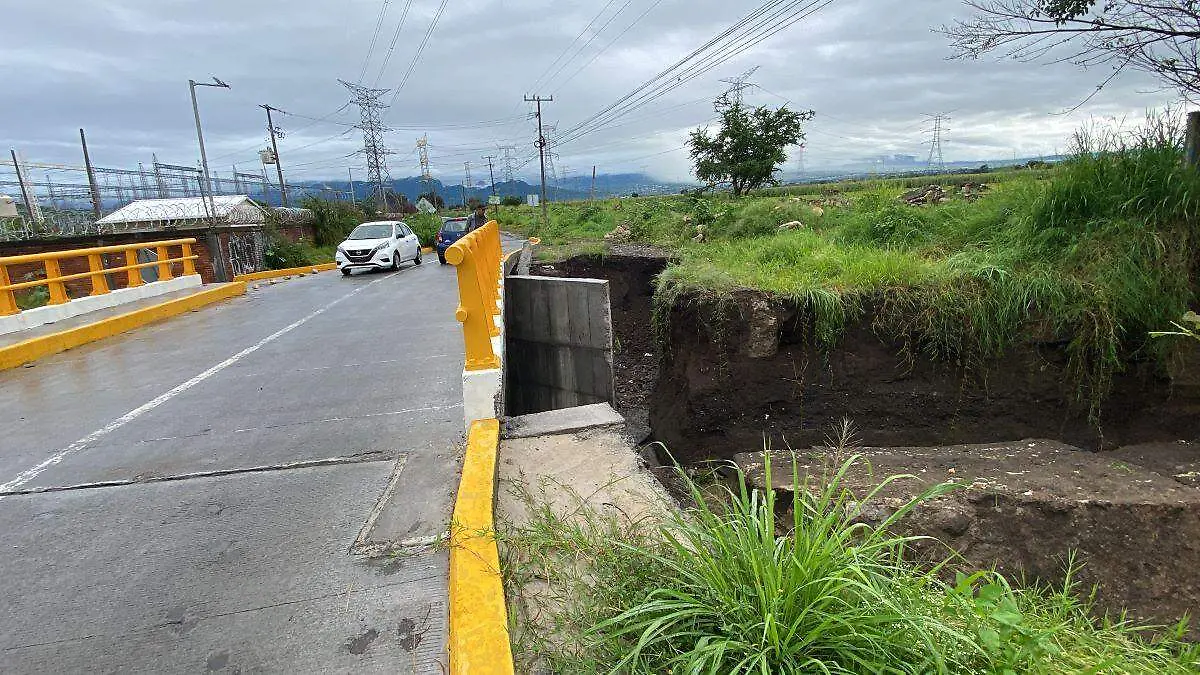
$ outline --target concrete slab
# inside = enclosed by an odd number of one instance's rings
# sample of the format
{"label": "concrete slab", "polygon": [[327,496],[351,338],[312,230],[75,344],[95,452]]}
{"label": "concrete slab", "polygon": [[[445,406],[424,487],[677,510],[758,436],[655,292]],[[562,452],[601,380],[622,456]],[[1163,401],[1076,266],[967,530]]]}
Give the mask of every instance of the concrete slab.
{"label": "concrete slab", "polygon": [[608,403],[593,404],[506,418],[503,429],[504,438],[524,438],[571,433],[590,429],[621,428],[626,420]]}
{"label": "concrete slab", "polygon": [[0,672],[197,672],[223,665],[244,672],[440,672],[445,621],[445,554],[437,552],[372,561],[348,555],[349,547],[385,488],[390,462],[367,463],[3,498],[0,502],[0,525],[10,545],[0,551],[6,582],[0,589],[0,600],[9,608],[0,622]]}
{"label": "concrete slab", "polygon": [[74,317],[91,316],[97,312],[107,310],[130,311],[134,303],[143,302],[188,289],[199,289],[202,283],[200,275],[194,274],[134,287],[117,289],[101,295],[91,295],[74,299],[62,305],[48,305],[28,310],[9,316],[0,316],[0,334],[24,334],[33,329],[48,324],[60,324]]}

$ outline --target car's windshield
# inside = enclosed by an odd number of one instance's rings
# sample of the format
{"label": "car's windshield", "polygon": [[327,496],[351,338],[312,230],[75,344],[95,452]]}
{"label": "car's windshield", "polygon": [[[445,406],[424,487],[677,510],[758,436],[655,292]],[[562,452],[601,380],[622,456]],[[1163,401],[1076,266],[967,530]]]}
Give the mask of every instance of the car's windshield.
{"label": "car's windshield", "polygon": [[392,234],[392,226],[389,224],[374,224],[368,223],[357,226],[349,235],[348,239],[353,240],[374,239],[389,238]]}
{"label": "car's windshield", "polygon": [[452,219],[444,221],[442,228],[442,232],[453,233],[465,232],[467,225],[466,219]]}

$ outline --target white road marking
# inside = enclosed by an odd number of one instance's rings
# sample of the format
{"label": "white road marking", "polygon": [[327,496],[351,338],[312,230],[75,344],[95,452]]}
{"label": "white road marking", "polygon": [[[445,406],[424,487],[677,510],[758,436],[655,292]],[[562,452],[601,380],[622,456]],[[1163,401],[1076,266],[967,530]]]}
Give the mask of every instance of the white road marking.
{"label": "white road marking", "polygon": [[130,411],[103,427],[74,442],[38,464],[22,472],[12,479],[0,485],[0,493],[11,492],[33,480],[46,470],[62,462],[64,458],[85,448],[101,438],[124,426],[144,414],[160,406],[236,363],[247,356],[327,311],[332,307],[374,285],[391,278],[395,274],[390,274],[385,277],[362,286],[287,326],[148,402]]}

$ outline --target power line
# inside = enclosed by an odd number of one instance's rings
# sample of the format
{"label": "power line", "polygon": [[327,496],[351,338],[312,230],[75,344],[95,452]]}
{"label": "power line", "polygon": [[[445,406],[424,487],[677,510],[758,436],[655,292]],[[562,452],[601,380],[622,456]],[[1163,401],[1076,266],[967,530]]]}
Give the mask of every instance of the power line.
{"label": "power line", "polygon": [[389,46],[374,83],[377,87],[382,78],[393,54],[401,31],[412,4],[412,0],[407,0],[406,4],[398,21]]}
{"label": "power line", "polygon": [[617,0],[609,0],[583,29],[576,35],[568,45],[545,69],[527,90],[536,90],[543,81],[547,74],[563,59],[583,36]]}
{"label": "power line", "polygon": [[429,26],[411,62],[400,83],[395,89],[389,104],[389,108],[394,103],[400,92],[406,84],[419,61],[422,54],[447,5],[448,0],[442,0],[442,1]]}
{"label": "power line", "polygon": [[813,0],[801,1],[769,0],[709,41],[601,111],[564,133],[565,138],[559,143],[566,144],[603,127],[692,80],[831,4],[835,0]]}
{"label": "power line", "polygon": [[626,2],[619,8],[616,11],[576,52],[555,71],[546,82],[548,84],[563,71],[569,63],[581,54],[624,10],[629,7],[633,0],[626,0]]}
{"label": "power line", "polygon": [[390,0],[383,0],[381,8],[373,33],[369,48],[366,57],[365,57],[358,77],[356,83],[361,84],[370,60],[373,54],[387,10]]}
{"label": "power line", "polygon": [[639,23],[655,8],[664,0],[655,0],[647,9],[604,46],[585,63],[579,68],[574,71],[567,79],[560,83],[554,93],[556,94],[571,81],[581,72],[589,66],[630,30]]}

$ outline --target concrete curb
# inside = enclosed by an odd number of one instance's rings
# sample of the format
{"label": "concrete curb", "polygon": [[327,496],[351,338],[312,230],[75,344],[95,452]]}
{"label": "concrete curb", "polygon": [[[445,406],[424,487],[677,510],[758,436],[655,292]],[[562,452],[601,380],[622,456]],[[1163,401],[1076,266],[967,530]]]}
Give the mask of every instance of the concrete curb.
{"label": "concrete curb", "polygon": [[327,263],[308,266],[275,270],[271,270],[235,276],[234,282],[245,282],[307,274],[314,272],[319,272],[328,271],[336,269],[336,263]]}
{"label": "concrete curb", "polygon": [[460,484],[454,510],[449,553],[449,650],[451,675],[512,675],[514,670],[507,619],[507,612],[494,529],[494,508],[497,458],[499,445],[499,423],[495,418],[474,421],[470,429]]}
{"label": "concrete curb", "polygon": [[192,295],[164,302],[82,326],[33,338],[4,347],[0,347],[0,371],[17,367],[35,360],[131,330],[152,323],[246,293],[246,282],[235,282],[218,286]]}

